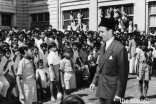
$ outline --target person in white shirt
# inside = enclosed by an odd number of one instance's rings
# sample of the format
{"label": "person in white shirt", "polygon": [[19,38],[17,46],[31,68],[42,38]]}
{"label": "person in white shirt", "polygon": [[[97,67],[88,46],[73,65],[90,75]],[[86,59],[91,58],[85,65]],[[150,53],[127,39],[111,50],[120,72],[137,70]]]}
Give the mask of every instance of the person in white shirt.
{"label": "person in white shirt", "polygon": [[[135,52],[135,56],[137,56],[137,55],[141,50],[140,45],[137,45],[136,51]],[[135,68],[134,69],[137,74],[138,72],[139,71],[137,66],[138,62],[138,60],[135,60]]]}
{"label": "person in white shirt", "polygon": [[58,54],[57,47],[55,43],[51,43],[48,47],[48,49],[50,53],[49,53],[47,58],[49,67],[50,80],[51,84],[50,83],[51,98],[52,101],[55,101],[54,94],[54,89],[55,91],[54,86],[55,84],[57,89],[55,90],[58,90],[58,94],[59,93],[61,92],[60,88],[60,85],[59,80],[60,82],[59,75],[59,68],[61,59]]}

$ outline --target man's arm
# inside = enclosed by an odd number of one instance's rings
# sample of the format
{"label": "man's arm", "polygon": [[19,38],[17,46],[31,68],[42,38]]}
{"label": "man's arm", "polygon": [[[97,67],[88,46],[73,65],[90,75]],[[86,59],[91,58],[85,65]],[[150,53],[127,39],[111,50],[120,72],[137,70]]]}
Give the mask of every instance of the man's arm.
{"label": "man's arm", "polygon": [[17,75],[16,79],[18,90],[19,88],[19,93],[20,95],[24,95],[23,90],[22,92],[21,82],[20,78],[21,80],[21,75]]}
{"label": "man's arm", "polygon": [[118,69],[117,67],[118,71],[118,81],[117,85],[116,96],[123,98],[124,97],[127,83],[128,75],[129,71],[128,60],[128,54],[125,48],[123,47],[117,54],[117,59]]}
{"label": "man's arm", "polygon": [[129,51],[128,49],[130,57],[131,59],[131,44],[132,44],[130,39],[129,44]]}
{"label": "man's arm", "polygon": [[93,79],[92,84],[95,84],[97,87],[99,76],[99,65],[97,65],[96,72]]}

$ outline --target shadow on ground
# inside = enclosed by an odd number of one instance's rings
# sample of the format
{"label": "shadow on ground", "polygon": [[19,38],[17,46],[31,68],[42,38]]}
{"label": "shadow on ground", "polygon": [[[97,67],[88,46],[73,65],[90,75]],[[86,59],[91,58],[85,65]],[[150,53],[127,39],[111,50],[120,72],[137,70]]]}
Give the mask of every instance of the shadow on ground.
{"label": "shadow on ground", "polygon": [[76,94],[79,95],[81,97],[88,96],[88,94]]}
{"label": "shadow on ground", "polygon": [[126,100],[134,99],[133,98],[135,97],[129,96],[124,98]]}
{"label": "shadow on ground", "polygon": [[148,96],[149,100],[150,99],[156,98],[156,95],[152,95]]}
{"label": "shadow on ground", "polygon": [[87,99],[93,101],[98,99],[100,98],[95,97],[93,98],[91,98]]}

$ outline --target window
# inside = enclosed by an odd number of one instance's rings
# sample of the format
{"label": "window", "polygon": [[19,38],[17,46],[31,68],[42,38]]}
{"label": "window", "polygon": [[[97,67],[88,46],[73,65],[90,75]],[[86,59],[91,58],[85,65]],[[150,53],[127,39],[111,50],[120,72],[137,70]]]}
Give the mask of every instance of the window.
{"label": "window", "polygon": [[31,15],[32,19],[31,27],[34,28],[38,27],[38,28],[42,29],[46,29],[48,27],[49,23],[49,13],[39,13],[37,14],[33,14]]}
{"label": "window", "polygon": [[9,14],[2,14],[2,26],[11,26],[11,16],[13,15]]}
{"label": "window", "polygon": [[40,13],[36,14],[32,14],[31,16],[32,18],[32,22],[43,22],[47,21],[48,23],[49,19],[49,13]]}
{"label": "window", "polygon": [[44,17],[45,15],[45,21],[49,21],[49,13],[45,13]]}
{"label": "window", "polygon": [[32,22],[37,22],[37,14],[33,14],[32,17]]}
{"label": "window", "polygon": [[44,15],[45,14],[41,13],[39,14],[38,15],[38,21],[41,21],[39,22],[44,21]]}
{"label": "window", "polygon": [[154,29],[155,28],[156,30],[156,2],[153,2],[149,3],[149,25],[150,29]]}
{"label": "window", "polygon": [[102,7],[102,9],[104,12],[104,16],[105,16],[108,8],[112,7],[112,8],[116,7],[119,11],[121,11],[123,7],[124,7],[129,19],[129,21],[133,21],[134,12],[134,8],[133,4],[127,4],[123,5],[118,5],[112,6]]}
{"label": "window", "polygon": [[42,1],[46,1],[44,0],[30,0],[33,2]]}
{"label": "window", "polygon": [[[73,16],[75,20],[77,26],[77,22],[78,20],[77,15],[80,10],[80,9],[76,10],[66,11],[63,12],[63,26],[66,30],[67,28],[71,23],[70,19],[70,15],[71,11],[72,11]],[[82,19],[82,23],[86,23],[87,27],[89,24],[89,9],[81,9],[81,14],[83,15]]]}

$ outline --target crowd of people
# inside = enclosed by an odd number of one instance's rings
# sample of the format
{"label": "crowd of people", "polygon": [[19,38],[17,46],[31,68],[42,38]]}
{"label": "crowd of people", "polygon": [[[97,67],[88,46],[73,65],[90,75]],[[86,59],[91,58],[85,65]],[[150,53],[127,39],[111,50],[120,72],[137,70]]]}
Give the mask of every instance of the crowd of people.
{"label": "crowd of people", "polygon": [[[95,31],[71,31],[67,30],[63,32],[55,29],[53,30],[51,24],[47,29],[41,30],[38,28],[27,30],[18,30],[17,27],[13,28],[10,30],[0,30],[0,98],[0,102],[5,102],[15,98],[19,98],[22,103],[27,104],[33,104],[31,103],[43,100],[50,97],[52,101],[59,100],[75,91],[75,89],[79,89],[84,84],[88,84],[92,81],[98,65],[101,44],[103,44],[102,38],[99,36],[99,32]],[[138,74],[140,92],[142,97],[147,97],[148,83],[151,76],[156,76],[156,36],[150,35],[141,34],[136,25],[135,26],[136,28],[130,33],[117,30],[114,32],[116,40],[120,41],[126,48],[129,55],[129,74]],[[146,93],[143,95],[142,89],[145,88]],[[145,87],[143,87],[143,82],[145,82]],[[145,78],[145,81],[142,79]]]}

